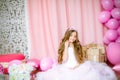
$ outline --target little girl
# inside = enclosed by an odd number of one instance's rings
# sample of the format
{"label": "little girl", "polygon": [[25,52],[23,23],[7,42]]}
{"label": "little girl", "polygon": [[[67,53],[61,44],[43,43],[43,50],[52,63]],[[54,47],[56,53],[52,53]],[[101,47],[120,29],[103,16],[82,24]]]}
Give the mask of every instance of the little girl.
{"label": "little girl", "polygon": [[80,42],[78,38],[78,33],[75,29],[71,28],[68,28],[60,44],[58,51],[58,63],[60,64],[58,64],[51,69],[47,70],[49,71],[41,72],[37,73],[36,78],[35,80],[117,80],[116,76],[113,70],[108,66],[104,63],[100,63],[96,62],[88,61],[83,62],[83,57],[82,48],[80,44]]}

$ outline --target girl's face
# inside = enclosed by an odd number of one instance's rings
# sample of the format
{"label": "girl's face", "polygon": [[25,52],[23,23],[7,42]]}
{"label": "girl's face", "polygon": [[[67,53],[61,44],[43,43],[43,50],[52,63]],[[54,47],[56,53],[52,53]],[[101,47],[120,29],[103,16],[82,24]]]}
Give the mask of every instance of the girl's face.
{"label": "girl's face", "polygon": [[72,32],[69,38],[69,42],[72,43],[76,40],[77,34],[76,32]]}

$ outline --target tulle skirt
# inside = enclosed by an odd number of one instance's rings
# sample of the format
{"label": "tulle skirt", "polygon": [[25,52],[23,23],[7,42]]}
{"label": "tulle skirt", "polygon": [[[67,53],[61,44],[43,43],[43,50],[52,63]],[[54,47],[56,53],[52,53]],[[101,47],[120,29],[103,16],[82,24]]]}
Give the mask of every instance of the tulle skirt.
{"label": "tulle skirt", "polygon": [[65,66],[63,65],[65,64],[56,65],[51,69],[47,70],[49,71],[42,72],[38,72],[36,75],[36,76],[35,80],[117,80],[117,78],[113,70],[108,66],[106,65],[108,64],[102,63],[93,62],[89,61],[87,61],[85,62],[78,67],[74,69],[71,69]]}

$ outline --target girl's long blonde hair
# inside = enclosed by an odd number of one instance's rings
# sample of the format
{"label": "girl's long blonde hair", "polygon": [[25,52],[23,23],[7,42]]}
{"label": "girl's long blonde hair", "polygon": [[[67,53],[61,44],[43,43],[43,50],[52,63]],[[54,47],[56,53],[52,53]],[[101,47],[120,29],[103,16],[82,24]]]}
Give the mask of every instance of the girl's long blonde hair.
{"label": "girl's long blonde hair", "polygon": [[77,33],[76,38],[77,39],[73,42],[75,54],[76,60],[79,62],[77,63],[82,63],[83,62],[83,58],[82,47],[78,38],[78,32],[76,30],[72,29],[70,30],[68,27],[67,31],[66,31],[64,36],[59,46],[58,51],[58,63],[61,64],[63,60],[63,52],[65,47],[64,44],[66,41],[67,40],[68,40],[70,36],[72,33],[72,32],[76,32]]}

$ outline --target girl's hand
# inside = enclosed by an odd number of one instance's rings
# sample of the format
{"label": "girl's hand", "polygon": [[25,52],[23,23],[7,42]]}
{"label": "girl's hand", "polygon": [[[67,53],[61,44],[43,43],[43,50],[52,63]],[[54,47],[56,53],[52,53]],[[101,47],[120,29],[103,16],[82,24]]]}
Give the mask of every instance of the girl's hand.
{"label": "girl's hand", "polygon": [[65,43],[65,47],[68,47],[69,45],[69,41],[66,41]]}
{"label": "girl's hand", "polygon": [[81,65],[79,64],[78,64],[74,67],[69,69],[75,69]]}

